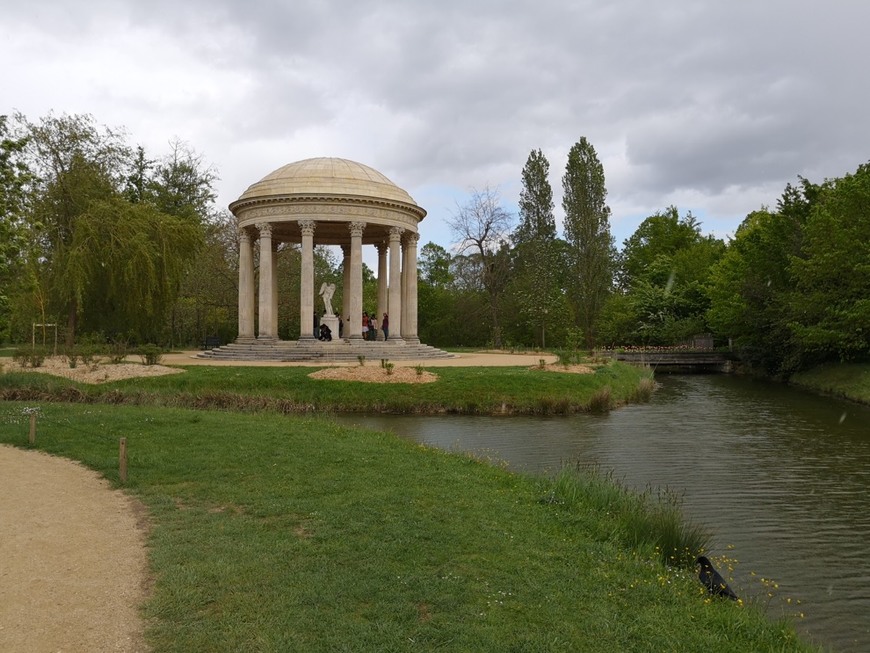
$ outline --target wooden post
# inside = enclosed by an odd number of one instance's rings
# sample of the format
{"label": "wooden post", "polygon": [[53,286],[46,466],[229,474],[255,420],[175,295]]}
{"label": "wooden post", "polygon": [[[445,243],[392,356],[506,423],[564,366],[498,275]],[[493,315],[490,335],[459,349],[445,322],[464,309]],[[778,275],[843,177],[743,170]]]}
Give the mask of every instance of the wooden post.
{"label": "wooden post", "polygon": [[120,438],[119,447],[119,475],[121,483],[127,483],[127,461],[126,438]]}
{"label": "wooden post", "polygon": [[35,445],[36,437],[36,424],[37,416],[36,412],[30,412],[30,417],[29,442],[31,446]]}

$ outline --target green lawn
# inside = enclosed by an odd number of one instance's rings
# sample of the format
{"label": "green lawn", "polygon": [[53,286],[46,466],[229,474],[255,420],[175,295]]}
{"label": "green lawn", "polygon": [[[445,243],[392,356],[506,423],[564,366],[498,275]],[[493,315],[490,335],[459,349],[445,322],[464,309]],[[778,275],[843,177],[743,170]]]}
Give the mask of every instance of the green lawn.
{"label": "green lawn", "polygon": [[814,391],[841,397],[867,404],[870,404],[870,363],[841,363],[822,366],[793,375],[789,383]]}
{"label": "green lawn", "polygon": [[[557,481],[514,474],[470,458],[421,447],[387,434],[341,427],[323,418],[149,407],[48,403],[39,405],[38,448],[82,461],[117,483],[118,438],[128,438],[129,490],[151,511],[150,557],[155,583],[145,610],[153,651],[356,651],[713,651],[807,651],[788,625],[770,621],[757,609],[708,598],[693,575],[665,568],[649,545],[627,546],[620,502],[586,501],[582,493],[568,497]],[[6,401],[0,408],[0,441],[26,447],[28,427],[24,403]],[[204,368],[186,377],[190,394],[213,392],[204,381],[215,369]],[[237,392],[255,378],[223,368],[230,376],[220,388]],[[152,392],[171,392],[169,378],[143,384]],[[282,370],[277,377],[286,383],[300,382],[301,377]],[[317,391],[308,387],[299,396],[315,401]],[[265,394],[276,394],[281,381],[273,379]],[[466,385],[478,398],[492,393]],[[463,383],[458,371],[446,374],[456,384]]]}
{"label": "green lawn", "polygon": [[642,388],[652,388],[652,372],[622,363],[613,363],[600,368],[593,374],[573,374],[522,367],[430,368],[439,378],[437,382],[418,384],[384,384],[312,379],[308,376],[316,367],[241,367],[187,366],[183,374],[128,380],[98,385],[84,385],[39,373],[0,374],[0,399],[60,399],[117,403],[142,403],[201,408],[248,410],[268,409],[283,413],[316,412],[359,412],[497,414],[564,414],[596,409],[604,396],[606,408],[648,397]]}

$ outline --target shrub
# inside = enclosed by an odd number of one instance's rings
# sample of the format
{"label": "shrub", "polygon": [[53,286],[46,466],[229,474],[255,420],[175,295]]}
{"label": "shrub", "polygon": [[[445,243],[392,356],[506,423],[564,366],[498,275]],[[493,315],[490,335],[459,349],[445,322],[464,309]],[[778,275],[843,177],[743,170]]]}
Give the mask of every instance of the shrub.
{"label": "shrub", "polygon": [[128,343],[123,340],[116,340],[110,345],[108,350],[109,360],[111,364],[118,364],[123,363],[128,353]]}
{"label": "shrub", "polygon": [[96,368],[98,364],[98,355],[99,346],[87,342],[78,346],[77,349],[79,357],[82,363],[92,369]]}
{"label": "shrub", "polygon": [[577,349],[560,349],[555,352],[559,363],[565,367],[585,362],[585,360],[583,352]]}
{"label": "shrub", "polygon": [[395,366],[394,363],[392,363],[388,361],[384,361],[384,362],[383,366],[386,371],[387,376],[388,375],[392,375]]}
{"label": "shrub", "polygon": [[162,349],[158,346],[154,344],[147,344],[141,346],[137,349],[137,353],[142,359],[143,364],[148,365],[155,365],[160,363],[162,359],[163,353]]}
{"label": "shrub", "polygon": [[37,368],[43,365],[48,350],[42,346],[25,346],[15,350],[13,354],[13,360],[23,367],[28,367]]}
{"label": "shrub", "polygon": [[67,363],[70,369],[75,369],[77,366],[79,357],[79,353],[74,346],[65,350],[62,355],[63,358]]}
{"label": "shrub", "polygon": [[358,355],[357,358],[360,366],[364,366],[365,364],[366,357],[363,355]]}

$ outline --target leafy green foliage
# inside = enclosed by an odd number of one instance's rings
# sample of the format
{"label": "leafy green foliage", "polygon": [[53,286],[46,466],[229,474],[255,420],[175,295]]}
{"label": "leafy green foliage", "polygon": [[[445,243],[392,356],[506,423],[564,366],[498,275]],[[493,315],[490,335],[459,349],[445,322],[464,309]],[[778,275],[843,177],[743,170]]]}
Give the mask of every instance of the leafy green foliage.
{"label": "leafy green foliage", "polygon": [[26,145],[26,138],[9,133],[8,116],[0,115],[0,343],[8,338],[11,306],[10,291],[14,280],[22,275],[21,262],[22,254],[26,247],[23,220],[29,197],[29,186],[32,180],[32,174],[23,158]]}
{"label": "leafy green foliage", "polygon": [[162,359],[163,351],[160,347],[150,342],[149,344],[143,345],[137,348],[136,352],[141,358],[144,365],[156,365],[160,363]]}
{"label": "leafy green foliage", "polygon": [[67,293],[75,297],[81,326],[87,331],[103,330],[109,334],[135,333],[138,339],[153,340],[160,338],[167,314],[173,303],[190,255],[200,247],[201,231],[197,224],[160,212],[151,204],[131,204],[116,196],[109,200],[92,202],[87,213],[80,216],[67,251],[65,266],[66,273],[60,286]]}
{"label": "leafy green foliage", "polygon": [[795,288],[791,263],[801,256],[805,224],[819,195],[820,188],[802,179],[799,187],[787,186],[775,211],[764,209],[750,213],[740,226],[722,258],[712,269],[707,291],[711,302],[707,317],[712,330],[720,337],[730,337],[744,361],[771,374],[788,374],[800,366],[800,352],[796,349],[789,326],[790,314],[789,297]]}
{"label": "leafy green foliage", "polygon": [[760,210],[747,216],[722,259],[714,268],[708,290],[711,301],[708,320],[718,335],[732,337],[743,360],[770,373],[788,376],[797,371],[830,361],[864,360],[870,355],[870,299],[870,166],[864,164],[853,174],[817,185],[802,179],[799,187],[787,186],[775,212]]}
{"label": "leafy green foliage", "polygon": [[[234,217],[226,211],[212,217],[205,226],[204,244],[189,261],[180,282],[177,299],[172,305],[169,317],[169,346],[198,346],[210,335],[217,336],[222,343],[231,342],[238,335],[238,248],[236,222]],[[298,282],[295,295],[292,291],[291,280],[294,276],[289,259],[296,253],[291,250],[278,252],[279,286],[279,298],[287,302],[295,299],[296,316],[295,323],[298,331]],[[292,317],[288,304],[285,314]],[[294,277],[298,279],[298,268]]]}
{"label": "leafy green foliage", "polygon": [[556,227],[551,187],[548,180],[549,162],[540,150],[532,150],[522,173],[523,187],[519,199],[520,222],[513,234],[513,270],[509,293],[515,307],[514,312],[534,334],[542,347],[546,347],[548,325],[564,322],[560,309],[562,294],[559,284],[560,252],[556,243]]}
{"label": "leafy green foliage", "polygon": [[620,291],[610,296],[602,314],[601,326],[602,334],[611,343],[639,345],[675,345],[707,330],[705,314],[709,307],[709,299],[705,288],[712,266],[723,254],[725,247],[723,241],[701,234],[700,225],[690,213],[681,218],[676,207],[671,207],[644,220],[632,236],[626,240],[620,257],[619,278]]}
{"label": "leafy green foliage", "polygon": [[795,291],[788,296],[792,318],[789,324],[795,345],[805,362],[819,362],[834,359],[845,361],[870,357],[870,164],[863,164],[855,173],[825,184],[804,228],[801,255],[791,258],[791,271],[795,281]]}
{"label": "leafy green foliage", "polygon": [[19,221],[30,245],[21,255],[20,272],[13,289],[14,322],[20,339],[31,322],[66,322],[68,347],[72,345],[77,333],[100,332],[110,339],[165,340],[167,322],[188,266],[203,244],[202,226],[211,212],[213,172],[202,167],[201,160],[176,142],[171,156],[161,162],[150,161],[141,147],[132,153],[120,133],[97,125],[91,116],[47,116],[33,124],[21,115],[16,116],[28,143],[22,161],[29,171],[29,199]]}
{"label": "leafy green foliage", "polygon": [[761,210],[749,214],[737,231],[722,259],[712,268],[708,291],[711,303],[707,317],[713,331],[721,337],[731,337],[743,359],[771,373],[780,373],[791,356],[790,332],[787,327],[786,298],[792,283],[789,264],[793,251],[792,239],[798,239],[800,227],[780,214]]}
{"label": "leafy green foliage", "polygon": [[610,209],[606,204],[606,191],[604,171],[592,144],[584,136],[570,149],[563,181],[563,208],[565,212],[565,239],[568,245],[567,261],[570,272],[566,290],[576,316],[576,323],[585,335],[587,347],[592,347],[596,340],[596,322],[612,286],[615,251],[609,223]]}

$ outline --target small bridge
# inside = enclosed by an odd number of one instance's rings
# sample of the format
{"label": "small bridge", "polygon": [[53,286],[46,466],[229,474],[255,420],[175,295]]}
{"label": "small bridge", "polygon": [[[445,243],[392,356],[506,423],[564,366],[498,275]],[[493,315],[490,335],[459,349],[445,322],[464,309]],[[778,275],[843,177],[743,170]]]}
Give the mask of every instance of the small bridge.
{"label": "small bridge", "polygon": [[646,351],[614,352],[610,355],[617,360],[636,364],[649,365],[656,373],[675,373],[679,374],[692,373],[720,373],[729,372],[731,368],[731,358],[729,354],[715,351],[662,351],[650,350]]}

